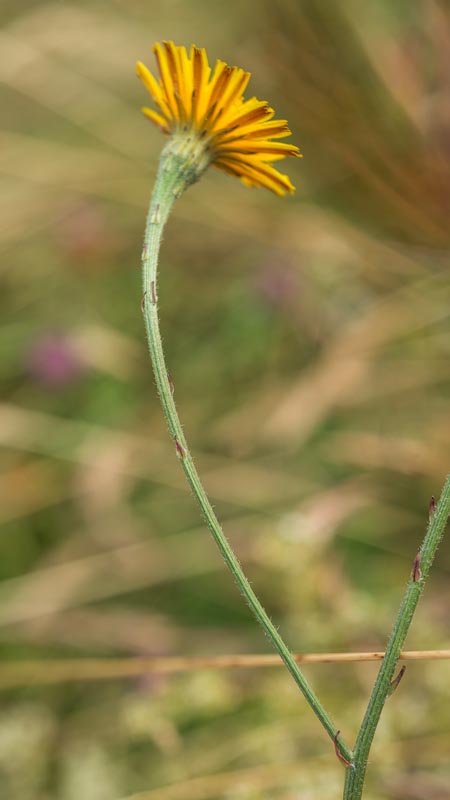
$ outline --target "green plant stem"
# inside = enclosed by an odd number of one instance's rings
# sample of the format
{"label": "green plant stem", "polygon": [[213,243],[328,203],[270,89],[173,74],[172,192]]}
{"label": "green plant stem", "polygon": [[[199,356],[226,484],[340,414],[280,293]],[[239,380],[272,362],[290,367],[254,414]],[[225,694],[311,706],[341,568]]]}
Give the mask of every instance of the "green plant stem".
{"label": "green plant stem", "polygon": [[[335,741],[338,731],[304,676],[291,653],[261,604],[244,574],[237,558],[224,534],[203,487],[191,457],[176,409],[164,357],[159,327],[157,304],[157,267],[161,238],[164,226],[175,201],[185,188],[197,178],[189,161],[189,153],[180,154],[180,148],[175,153],[169,142],[162,155],[147,221],[142,261],[143,265],[143,310],[150,353],[157,387],[171,437],[174,441],[175,448],[189,484],[220,552],[254,615],[270,639],[306,699],[331,739]],[[352,761],[352,753],[340,737],[337,745],[342,756],[348,761]]]}
{"label": "green plant stem", "polygon": [[390,693],[391,684],[396,666],[426,580],[440,542],[444,533],[450,512],[450,476],[448,476],[439,501],[431,516],[425,537],[414,564],[408,586],[396,620],[357,739],[353,756],[353,769],[347,770],[344,793],[344,800],[361,800],[369,753],[379,720],[386,700]]}

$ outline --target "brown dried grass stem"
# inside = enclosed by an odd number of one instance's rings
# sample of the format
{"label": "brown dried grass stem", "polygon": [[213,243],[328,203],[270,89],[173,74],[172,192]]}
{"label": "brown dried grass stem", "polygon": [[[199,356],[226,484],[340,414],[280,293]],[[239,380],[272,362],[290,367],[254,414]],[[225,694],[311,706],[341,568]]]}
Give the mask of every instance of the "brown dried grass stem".
{"label": "brown dried grass stem", "polygon": [[[198,657],[149,657],[127,658],[90,658],[14,661],[3,664],[0,668],[0,689],[33,684],[49,684],[69,682],[129,678],[143,676],[147,674],[171,674],[199,670],[247,669],[282,666],[282,661],[277,655],[267,654],[251,654],[249,655],[230,655]],[[329,663],[343,663],[373,661],[381,661],[384,656],[384,651],[367,651],[369,652],[316,653],[294,654],[296,662],[302,664]],[[429,660],[450,660],[450,650],[418,650],[401,652],[400,659],[406,661]]]}

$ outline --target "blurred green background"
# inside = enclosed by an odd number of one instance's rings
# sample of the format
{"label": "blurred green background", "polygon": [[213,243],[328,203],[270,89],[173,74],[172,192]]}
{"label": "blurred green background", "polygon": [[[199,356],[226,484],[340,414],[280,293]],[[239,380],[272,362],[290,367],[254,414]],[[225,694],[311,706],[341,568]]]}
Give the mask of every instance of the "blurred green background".
{"label": "blurred green background", "polygon": [[[219,57],[253,72],[250,91],[273,104],[279,117],[288,119],[305,159],[281,164],[298,188],[296,197],[281,200],[263,190],[250,190],[212,169],[179,202],[165,234],[159,292],[165,347],[182,419],[205,484],[256,591],[294,651],[383,649],[426,523],[429,497],[439,493],[448,466],[449,404],[450,13],[447,2],[283,0],[277,2],[100,0],[43,2],[3,0],[0,11],[0,100],[4,119],[0,137],[2,273],[0,367],[4,390],[0,417],[1,469],[0,645],[3,664],[20,659],[37,659],[37,681],[51,658],[272,652],[227,574],[187,489],[165,430],[148,361],[140,309],[140,254],[146,210],[163,138],[138,111],[148,99],[133,70],[137,58],[154,67],[150,45],[162,38],[206,47],[211,61]],[[15,800],[116,800],[135,796],[156,800],[255,800],[262,798],[329,800],[340,797],[344,773],[314,716],[283,668],[227,672],[195,671],[169,677],[8,687],[0,672],[0,794]],[[439,800],[450,797],[450,667],[446,662],[410,663],[401,686],[385,709],[371,755],[367,800]],[[356,734],[376,672],[374,664],[309,666],[306,673],[350,744]],[[411,649],[448,647],[450,554],[447,541],[441,549],[407,644]]]}

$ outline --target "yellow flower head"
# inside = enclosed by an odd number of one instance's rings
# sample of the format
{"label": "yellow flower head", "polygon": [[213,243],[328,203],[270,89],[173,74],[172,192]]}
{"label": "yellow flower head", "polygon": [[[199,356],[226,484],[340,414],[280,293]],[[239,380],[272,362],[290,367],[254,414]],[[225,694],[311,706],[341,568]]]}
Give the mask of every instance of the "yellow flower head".
{"label": "yellow flower head", "polygon": [[137,71],[158,108],[158,112],[145,106],[142,110],[163,132],[181,136],[194,134],[202,150],[203,159],[230,174],[237,176],[248,186],[263,186],[281,196],[296,191],[289,178],[274,168],[270,163],[288,156],[301,156],[296,145],[273,141],[291,135],[286,120],[273,120],[274,110],[265,102],[253,98],[245,100],[243,95],[251,74],[217,59],[214,70],[210,68],[205,50],[192,46],[189,56],[183,46],[176,46],[172,41],[153,46],[161,78],[158,82],[143,63],[137,62]]}

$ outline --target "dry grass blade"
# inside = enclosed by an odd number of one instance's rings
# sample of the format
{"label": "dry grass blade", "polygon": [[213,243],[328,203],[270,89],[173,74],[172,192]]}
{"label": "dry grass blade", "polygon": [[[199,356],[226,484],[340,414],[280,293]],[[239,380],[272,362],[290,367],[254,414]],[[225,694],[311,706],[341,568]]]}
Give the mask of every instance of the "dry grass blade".
{"label": "dry grass blade", "polygon": [[396,291],[383,300],[375,302],[360,318],[353,320],[336,335],[313,368],[292,385],[268,419],[263,434],[264,438],[278,441],[283,440],[298,447],[336,406],[350,404],[353,396],[368,378],[382,349],[404,335],[437,324],[449,316],[448,306],[442,305],[442,293],[448,294],[448,287],[442,285],[442,276],[432,280],[423,280]]}
{"label": "dry grass blade", "polygon": [[[286,786],[299,776],[302,767],[297,764],[290,764],[283,763],[266,765],[184,780],[172,785],[127,796],[120,800],[207,800],[212,797],[219,796],[227,796],[230,791],[236,792],[240,786],[245,787],[251,786],[254,791]],[[307,764],[313,766],[310,759]],[[319,764],[323,762],[318,759]]]}
{"label": "dry grass blade", "polygon": [[[33,40],[25,41],[20,36],[5,30],[0,33],[0,45],[2,56],[0,67],[0,80],[12,89],[38,103],[51,112],[55,112],[70,123],[106,145],[109,149],[127,157],[129,164],[142,159],[136,158],[137,144],[132,128],[132,115],[129,108],[120,97],[91,78],[87,78],[70,67],[63,61],[45,53]],[[119,131],[115,123],[117,118],[125,120],[129,123],[128,130]]]}
{"label": "dry grass blade", "polygon": [[6,175],[42,185],[49,188],[58,187],[66,192],[78,193],[92,195],[137,207],[142,207],[145,197],[145,185],[137,170],[133,182],[129,164],[121,157],[97,151],[87,147],[73,147],[53,141],[40,141],[34,137],[16,133],[0,132],[0,172]]}
{"label": "dry grass blade", "polygon": [[[277,655],[231,655],[229,656],[201,657],[152,657],[113,659],[95,659],[87,658],[51,660],[15,661],[0,666],[0,688],[10,688],[15,686],[52,684],[83,681],[112,680],[142,676],[149,674],[172,674],[189,671],[270,668],[283,666],[281,660]],[[385,655],[383,651],[363,652],[294,654],[298,664],[348,663],[381,661]],[[423,661],[450,660],[450,650],[420,650],[418,651],[403,651],[400,656],[401,661]]]}
{"label": "dry grass blade", "polygon": [[[5,580],[0,583],[0,627],[15,625],[48,615],[60,614],[64,609],[77,607],[96,600],[112,597],[144,587],[162,584],[219,570],[221,565],[211,548],[205,548],[203,531],[185,532],[167,538],[163,543],[157,540],[132,544],[71,561],[38,569],[22,577]],[[251,556],[243,542],[239,549],[245,562]],[[180,551],[181,541],[185,555],[182,561],[177,557]]]}
{"label": "dry grass blade", "polygon": [[[8,404],[0,404],[0,444],[26,451],[42,453],[66,460],[87,465],[95,464],[99,452],[109,447],[112,451],[119,447],[123,455],[118,468],[126,474],[178,489],[185,492],[186,488],[168,445],[156,438],[144,440],[142,436],[73,419],[69,420]],[[202,455],[198,459],[212,496],[217,499],[249,509],[298,497],[298,480],[287,472],[254,464],[238,463],[232,459]]]}

